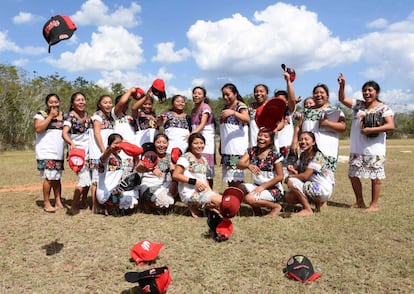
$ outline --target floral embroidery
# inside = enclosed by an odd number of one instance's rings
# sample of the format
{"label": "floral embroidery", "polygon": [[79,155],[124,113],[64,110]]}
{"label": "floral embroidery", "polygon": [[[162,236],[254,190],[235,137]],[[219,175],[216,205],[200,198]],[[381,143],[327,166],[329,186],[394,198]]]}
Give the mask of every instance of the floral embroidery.
{"label": "floral embroidery", "polygon": [[89,117],[82,123],[81,119],[78,119],[75,115],[74,113],[70,113],[66,119],[66,121],[70,122],[71,124],[70,133],[73,134],[82,134],[87,132],[91,125],[91,121]]}
{"label": "floral embroidery", "polygon": [[139,112],[137,119],[137,122],[140,130],[151,129],[149,128],[155,129],[159,129],[159,127],[156,120],[155,115],[154,113],[148,114],[143,113],[145,112]]}
{"label": "floral embroidery", "polygon": [[[244,124],[237,119],[236,116],[232,115],[231,115],[227,117],[223,119],[223,117],[220,122],[221,123],[225,123],[230,124],[243,126]],[[239,101],[235,108],[230,108],[231,109],[232,109],[238,112],[243,109],[248,109],[247,105],[244,103]],[[226,106],[222,109],[224,110],[229,108],[228,106]]]}
{"label": "floral embroidery", "polygon": [[[275,150],[271,150],[266,156],[266,158],[262,159],[258,158],[259,151],[257,146],[251,148],[250,149],[249,147],[248,152],[251,164],[258,166],[261,171],[274,172],[274,165],[277,160],[282,156],[279,152]],[[274,197],[275,201],[280,201],[282,197],[282,194],[277,185],[276,185],[267,189],[271,194]]]}
{"label": "floral embroidery", "polygon": [[222,154],[221,159],[221,164],[225,165],[226,166],[230,167],[233,169],[237,169],[237,163],[241,157],[241,155],[232,155]]}
{"label": "floral embroidery", "polygon": [[64,161],[62,160],[37,160],[37,169],[40,171],[42,171],[46,169],[51,170],[55,170],[60,171],[64,170]]}
{"label": "floral embroidery", "polygon": [[172,112],[165,112],[164,115],[166,115],[167,118],[165,123],[164,125],[164,129],[167,129],[173,127],[177,128],[190,129],[189,123],[187,119],[187,117],[178,117],[174,116]]}

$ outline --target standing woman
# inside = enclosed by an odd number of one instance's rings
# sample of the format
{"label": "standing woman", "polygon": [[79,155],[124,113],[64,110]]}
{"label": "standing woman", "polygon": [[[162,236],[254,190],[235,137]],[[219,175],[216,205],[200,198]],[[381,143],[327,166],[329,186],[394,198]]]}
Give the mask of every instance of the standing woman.
{"label": "standing woman", "polygon": [[206,158],[208,163],[207,174],[207,178],[212,189],[213,185],[215,173],[214,167],[215,165],[215,126],[213,114],[211,107],[206,103],[206,89],[202,87],[198,86],[193,88],[192,93],[192,97],[194,105],[191,113],[191,117],[192,133],[201,133],[204,137],[206,141],[206,144],[202,155]]}
{"label": "standing woman", "polygon": [[129,106],[129,100],[131,95],[127,92],[122,95],[117,96],[115,99],[115,105],[111,111],[111,116],[113,120],[113,132],[121,135],[124,141],[131,143],[135,143],[135,135],[134,120],[132,116],[128,114]]}
{"label": "standing woman", "polygon": [[298,147],[298,140],[301,132],[310,132],[314,133],[319,150],[328,158],[329,166],[334,173],[336,169],[339,147],[339,133],[345,132],[346,128],[345,116],[342,111],[332,106],[329,101],[329,88],[324,84],[318,84],[312,89],[314,105],[312,108],[303,108],[303,119],[295,127],[295,131],[292,144],[292,149],[296,151]]}
{"label": "standing woman", "polygon": [[[63,207],[61,199],[61,178],[64,167],[64,142],[62,138],[63,119],[63,113],[59,110],[60,104],[60,97],[56,94],[50,94],[45,97],[46,111],[39,111],[34,117],[34,127],[36,134],[35,150],[37,162],[37,168],[40,172],[40,177],[44,179],[43,186],[44,211],[49,212],[54,212],[58,209]],[[52,206],[50,202],[50,196],[52,188],[55,198],[55,207]]]}
{"label": "standing woman", "polygon": [[254,87],[253,91],[253,95],[255,100],[250,104],[248,109],[249,109],[250,120],[249,125],[249,143],[250,147],[256,146],[257,142],[257,136],[259,132],[259,128],[258,127],[255,120],[256,115],[256,111],[260,106],[265,104],[268,98],[268,96],[269,90],[267,85],[261,84],[259,84]]}
{"label": "standing woman", "polygon": [[[381,179],[385,178],[384,166],[386,150],[386,132],[394,130],[395,126],[393,116],[393,111],[386,105],[379,100],[380,86],[374,81],[367,81],[362,87],[363,100],[358,100],[345,97],[345,78],[341,73],[338,78],[339,88],[338,96],[340,102],[352,110],[353,114],[353,119],[351,128],[350,141],[349,176],[356,199],[356,203],[351,207],[365,208],[360,177],[371,179],[371,202],[366,212],[377,211],[381,185]],[[370,114],[374,114],[384,123],[379,126],[368,126],[363,124],[364,117]]]}
{"label": "standing woman", "polygon": [[[135,101],[131,108],[132,112],[132,115],[135,120],[136,129],[135,134],[135,144],[141,147],[144,143],[153,142],[155,137],[158,133],[159,129],[156,116],[154,109],[154,99],[152,95],[146,94],[145,96]],[[132,88],[134,92],[136,88]]]}
{"label": "standing woman", "polygon": [[242,156],[246,151],[248,147],[248,125],[250,118],[247,105],[244,102],[235,85],[231,83],[227,83],[222,88],[222,97],[225,101],[225,105],[221,113],[220,126],[220,147],[222,170],[222,178],[223,182],[227,182],[229,186],[237,186],[244,181],[244,171],[237,168],[237,163]]}
{"label": "standing woman", "polygon": [[96,195],[97,185],[99,177],[99,173],[100,161],[101,155],[105,152],[107,145],[109,135],[113,132],[113,119],[111,116],[111,112],[113,105],[111,96],[106,95],[102,95],[97,102],[97,107],[96,112],[92,115],[91,119],[93,127],[94,128],[89,130],[89,165],[91,177],[91,191],[93,207],[97,205]]}
{"label": "standing woman", "polygon": [[161,113],[158,121],[159,125],[164,127],[164,133],[168,136],[169,140],[169,145],[166,153],[171,153],[171,149],[175,147],[180,148],[181,152],[185,152],[188,146],[187,140],[190,133],[191,123],[191,117],[184,111],[186,104],[185,98],[181,95],[176,95],[172,97],[172,107],[169,111]]}
{"label": "standing woman", "polygon": [[[68,115],[64,123],[62,134],[63,139],[68,145],[68,152],[75,148],[85,149],[85,162],[83,168],[77,173],[78,179],[78,183],[75,188],[71,208],[72,214],[78,213],[80,207],[85,208],[87,205],[87,197],[91,181],[88,164],[87,164],[89,144],[89,137],[88,130],[92,127],[90,118],[88,116],[86,109],[86,96],[81,92],[76,92],[72,94],[70,101],[70,107]],[[93,203],[92,210],[95,214],[97,211],[97,207]]]}

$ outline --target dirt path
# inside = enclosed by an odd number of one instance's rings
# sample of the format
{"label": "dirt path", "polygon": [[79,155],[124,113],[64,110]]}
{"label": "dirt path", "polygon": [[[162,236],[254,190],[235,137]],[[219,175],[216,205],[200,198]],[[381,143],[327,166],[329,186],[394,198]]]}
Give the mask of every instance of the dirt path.
{"label": "dirt path", "polygon": [[[19,186],[8,186],[1,188],[0,189],[0,193],[16,192],[33,191],[40,190],[42,189],[42,185],[40,184],[35,184],[37,185]],[[75,182],[64,182],[66,183],[62,183],[62,188],[74,188],[76,184]]]}

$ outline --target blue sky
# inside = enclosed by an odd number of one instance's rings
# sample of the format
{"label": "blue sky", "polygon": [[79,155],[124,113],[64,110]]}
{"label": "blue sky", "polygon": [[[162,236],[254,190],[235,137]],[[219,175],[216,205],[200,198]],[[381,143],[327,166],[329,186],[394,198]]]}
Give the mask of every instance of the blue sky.
{"label": "blue sky", "polygon": [[[346,94],[351,97],[361,97],[360,88],[366,80],[376,80],[382,88],[381,99],[397,111],[414,111],[414,0],[361,0],[356,2],[324,0],[278,2],[265,0],[247,1],[236,0],[206,1],[187,0],[175,1],[150,0],[144,1],[104,0],[63,1],[31,0],[2,0],[0,23],[0,62],[7,65],[14,65],[22,68],[30,74],[45,76],[57,73],[70,81],[81,76],[102,86],[120,82],[126,87],[139,86],[147,89],[155,78],[162,77],[166,82],[168,96],[179,93],[190,97],[191,88],[200,84],[207,89],[208,96],[214,98],[220,96],[220,87],[227,82],[234,82],[242,95],[252,94],[254,85],[265,82],[271,90],[284,88],[280,64],[284,63],[296,69],[297,79],[294,83],[296,94],[303,97],[310,96],[314,86],[320,82],[329,85],[331,103],[337,104],[337,76],[342,71],[347,79]],[[50,55],[42,33],[43,24],[54,14],[69,15],[78,27],[73,37],[52,47]]]}

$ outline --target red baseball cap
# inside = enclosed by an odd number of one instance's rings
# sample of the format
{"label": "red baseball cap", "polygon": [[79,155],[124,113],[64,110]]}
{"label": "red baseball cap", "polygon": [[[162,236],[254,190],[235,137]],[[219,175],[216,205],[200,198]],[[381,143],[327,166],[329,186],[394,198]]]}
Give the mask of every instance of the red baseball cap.
{"label": "red baseball cap", "polygon": [[156,259],[161,249],[164,245],[165,244],[159,243],[154,243],[148,240],[143,240],[134,245],[130,250],[131,258],[138,265],[143,265],[148,262],[150,262]]}
{"label": "red baseball cap", "polygon": [[68,158],[68,162],[69,166],[74,172],[78,172],[83,168],[85,161],[85,150],[81,148],[73,148],[69,153]]}
{"label": "red baseball cap", "polygon": [[217,237],[216,236],[216,241],[225,241],[232,235],[233,229],[233,225],[231,220],[227,218],[225,218],[217,225],[216,229]]}
{"label": "red baseball cap", "polygon": [[255,121],[258,127],[273,130],[277,127],[277,125],[282,119],[284,115],[286,108],[286,101],[280,97],[276,97],[278,98],[273,98],[269,100],[263,105],[262,105],[256,109]]}
{"label": "red baseball cap", "polygon": [[160,102],[165,102],[166,98],[165,84],[164,80],[158,78],[153,81],[151,88],[153,94],[157,96]]}
{"label": "red baseball cap", "polygon": [[145,96],[145,92],[142,88],[136,87],[134,92],[132,92],[132,97],[137,100],[138,100],[143,97]]}
{"label": "red baseball cap", "polygon": [[141,155],[143,152],[143,148],[140,147],[134,144],[130,143],[126,141],[124,141],[120,143],[119,142],[118,147],[122,150],[128,155],[134,157]]}
{"label": "red baseball cap", "polygon": [[282,69],[288,73],[289,73],[291,83],[292,82],[296,79],[296,73],[294,69],[295,68],[290,67],[286,67],[286,65],[285,64],[281,64]]}
{"label": "red baseball cap", "polygon": [[231,218],[238,214],[242,201],[244,197],[244,193],[241,189],[234,187],[228,187],[223,193],[222,199],[220,207],[220,212],[224,218]]}
{"label": "red baseball cap", "polygon": [[182,154],[182,152],[180,148],[176,147],[175,147],[171,149],[171,159],[173,164],[176,164],[179,158]]}

